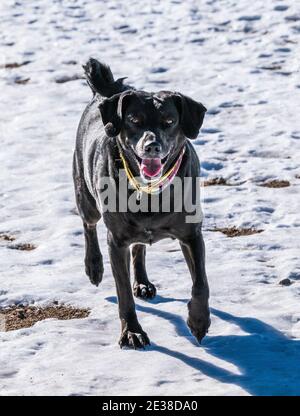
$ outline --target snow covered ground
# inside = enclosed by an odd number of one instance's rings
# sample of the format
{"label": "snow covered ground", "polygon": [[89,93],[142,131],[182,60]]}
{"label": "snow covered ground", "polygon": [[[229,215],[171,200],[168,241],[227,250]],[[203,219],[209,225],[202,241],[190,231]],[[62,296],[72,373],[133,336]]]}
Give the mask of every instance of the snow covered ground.
{"label": "snow covered ground", "polygon": [[[22,303],[44,305],[55,302],[92,308],[89,318],[68,321],[46,320],[26,329],[0,333],[0,394],[35,395],[171,394],[204,395],[249,395],[300,394],[300,235],[299,197],[300,183],[299,58],[300,18],[298,1],[202,0],[126,1],[66,0],[2,0],[0,7],[0,77],[1,85],[0,118],[1,147],[0,156],[0,230],[17,236],[16,242],[36,244],[37,248],[31,251],[10,250],[6,241],[0,242],[0,307]],[[84,251],[81,220],[75,213],[71,168],[75,134],[80,115],[92,94],[82,78],[81,66],[91,55],[110,64],[116,77],[127,76],[136,87],[148,90],[170,89],[180,91],[204,103],[209,110],[201,134],[195,144],[202,163],[202,174],[205,179],[222,176],[235,185],[203,187],[204,233],[207,250],[207,269],[211,291],[212,326],[201,347],[197,345],[185,325],[191,280],[177,243],[165,240],[149,248],[147,260],[149,276],[158,289],[158,297],[151,302],[137,301],[138,316],[153,345],[145,351],[120,350],[117,343],[120,331],[114,284],[107,255],[105,228],[99,225],[100,242],[105,259],[105,276],[99,288],[92,287],[84,273],[83,259]],[[226,226],[251,227],[265,230],[261,234],[231,238],[209,229]],[[276,189],[261,187],[258,183],[269,179],[289,180],[290,187]],[[4,65],[31,61],[21,67],[4,69]],[[292,284],[284,287],[278,282],[288,277]]]}

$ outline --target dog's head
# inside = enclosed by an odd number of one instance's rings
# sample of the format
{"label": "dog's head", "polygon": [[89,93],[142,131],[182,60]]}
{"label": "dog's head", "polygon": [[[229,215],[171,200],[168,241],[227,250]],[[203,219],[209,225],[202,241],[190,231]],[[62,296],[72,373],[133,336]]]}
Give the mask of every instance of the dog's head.
{"label": "dog's head", "polygon": [[156,93],[147,93],[133,90],[129,90],[104,100],[99,107],[106,133],[110,137],[119,137],[122,148],[127,157],[138,169],[141,176],[147,180],[158,179],[162,174],[164,167],[168,162],[182,147],[186,139],[196,139],[203,121],[206,109],[203,105],[181,94],[164,91]]}

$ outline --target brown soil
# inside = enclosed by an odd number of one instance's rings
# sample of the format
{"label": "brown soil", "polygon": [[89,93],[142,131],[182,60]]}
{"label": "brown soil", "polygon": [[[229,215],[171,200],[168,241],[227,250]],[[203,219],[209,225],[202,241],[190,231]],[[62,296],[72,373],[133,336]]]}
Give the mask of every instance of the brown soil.
{"label": "brown soil", "polygon": [[227,236],[230,237],[246,236],[263,232],[263,230],[261,229],[247,228],[238,228],[234,226],[232,227],[217,227],[208,231],[210,231],[217,232],[215,231],[221,232]]}
{"label": "brown soil", "polygon": [[8,248],[23,251],[31,251],[37,248],[34,244],[28,243],[17,243],[19,244],[8,245]]}
{"label": "brown soil", "polygon": [[0,241],[7,241],[11,242],[15,240],[17,238],[12,235],[5,233],[0,233]]}
{"label": "brown soil", "polygon": [[87,309],[83,309],[71,307],[71,306],[60,305],[58,306],[49,306],[45,307],[29,306],[14,306],[6,308],[1,308],[0,313],[3,317],[4,314],[4,331],[10,331],[33,326],[36,322],[51,318],[54,318],[60,320],[78,319],[85,318],[89,315],[90,311]]}
{"label": "brown soil", "polygon": [[23,85],[27,84],[30,80],[30,78],[24,78],[20,79],[16,79],[14,82],[17,84]]}
{"label": "brown soil", "polygon": [[221,177],[215,177],[217,178],[213,178],[206,180],[205,180],[200,184],[205,187],[206,186],[224,185],[228,185],[228,184],[225,178]]}
{"label": "brown soil", "polygon": [[238,186],[243,184],[247,181],[243,181],[238,183],[232,183],[228,182],[225,178],[221,177],[217,177],[209,179],[208,179],[201,182],[201,186],[205,187],[208,186],[214,186],[218,185],[225,186]]}
{"label": "brown soil", "polygon": [[0,68],[3,69],[13,69],[21,67],[30,63],[30,61],[23,61],[25,62],[17,63],[18,62],[7,63],[3,65],[0,65]]}
{"label": "brown soil", "polygon": [[288,187],[290,186],[290,182],[286,180],[271,180],[269,181],[261,184],[259,185],[263,187],[274,188],[279,188]]}
{"label": "brown soil", "polygon": [[64,83],[77,80],[83,80],[86,78],[81,75],[80,75],[74,74],[76,75],[68,76],[64,76],[60,77],[55,80],[56,83]]}

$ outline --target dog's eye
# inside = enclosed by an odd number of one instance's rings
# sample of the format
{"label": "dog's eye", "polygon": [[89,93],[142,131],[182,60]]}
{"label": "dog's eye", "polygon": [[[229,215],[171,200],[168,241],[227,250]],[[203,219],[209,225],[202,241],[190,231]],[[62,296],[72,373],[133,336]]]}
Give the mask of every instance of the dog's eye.
{"label": "dog's eye", "polygon": [[164,125],[168,127],[169,127],[174,124],[174,120],[170,118],[166,119],[164,119],[163,122]]}
{"label": "dog's eye", "polygon": [[137,125],[141,124],[141,119],[139,117],[135,116],[132,116],[132,115],[128,117],[129,121],[133,124]]}

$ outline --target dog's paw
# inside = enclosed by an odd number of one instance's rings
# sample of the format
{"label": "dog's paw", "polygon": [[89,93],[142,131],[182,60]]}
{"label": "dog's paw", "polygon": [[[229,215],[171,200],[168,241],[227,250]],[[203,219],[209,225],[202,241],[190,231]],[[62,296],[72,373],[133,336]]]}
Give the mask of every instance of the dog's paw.
{"label": "dog's paw", "polygon": [[145,299],[153,299],[156,295],[156,290],[155,286],[151,283],[150,282],[147,284],[141,284],[135,283],[133,287],[133,291],[134,295],[138,298]]}
{"label": "dog's paw", "polygon": [[127,329],[122,332],[119,342],[119,344],[121,348],[126,347],[128,347],[136,349],[145,349],[145,346],[150,345],[150,341],[147,335],[142,329],[137,332],[135,332],[131,331]]}
{"label": "dog's paw", "polygon": [[86,260],[85,263],[85,271],[90,280],[90,281],[93,285],[97,286],[101,283],[103,275],[104,270],[103,265],[102,258],[96,258],[98,259],[90,260]]}
{"label": "dog's paw", "polygon": [[193,335],[198,341],[201,345],[202,338],[203,339],[207,333],[210,326],[211,322],[209,315],[205,316],[204,316],[200,318],[196,318],[189,316],[187,322],[187,324],[190,329],[190,330]]}

